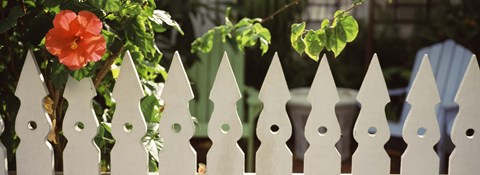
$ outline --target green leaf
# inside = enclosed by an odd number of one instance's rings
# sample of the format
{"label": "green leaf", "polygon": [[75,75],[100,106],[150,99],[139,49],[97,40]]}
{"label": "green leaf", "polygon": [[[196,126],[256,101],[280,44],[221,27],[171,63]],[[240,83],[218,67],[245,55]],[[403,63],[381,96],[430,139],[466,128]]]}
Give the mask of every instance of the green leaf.
{"label": "green leaf", "polygon": [[125,34],[126,38],[133,44],[140,48],[144,56],[146,56],[148,52],[154,51],[154,49],[153,34],[149,33],[147,33],[145,25],[146,20],[145,17],[139,16],[138,16],[131,18],[126,18],[128,19],[124,22]]}
{"label": "green leaf", "polygon": [[141,101],[141,102],[140,106],[146,122],[154,122],[158,123],[160,120],[160,103],[159,105],[158,100],[155,96],[151,95],[146,97]]}
{"label": "green leaf", "polygon": [[301,36],[298,36],[297,39],[293,40],[292,43],[292,47],[294,48],[297,53],[302,54],[304,52],[306,47],[303,39]]}
{"label": "green leaf", "polygon": [[352,42],[356,37],[358,33],[359,29],[358,23],[357,22],[351,15],[347,14],[346,14],[341,18],[339,20],[338,25],[342,26],[346,35],[346,41],[348,42]]}
{"label": "green leaf", "polygon": [[207,53],[211,51],[213,47],[213,40],[215,32],[214,29],[211,29],[201,37],[196,39],[192,44],[191,51],[193,53],[200,51],[204,53]]}
{"label": "green leaf", "polygon": [[262,51],[262,55],[263,55],[268,51],[269,45],[269,41],[265,40],[267,39],[261,38],[260,39],[260,48]]}
{"label": "green leaf", "polygon": [[345,47],[347,42],[345,30],[344,30],[342,25],[337,25],[334,29],[333,27],[333,32],[329,39],[330,43],[330,47],[334,54],[336,58],[342,51]]}
{"label": "green leaf", "polygon": [[63,64],[62,64],[57,60],[59,59],[54,59],[52,66],[51,78],[52,81],[55,88],[56,89],[61,89],[66,83],[68,76],[68,71]]}
{"label": "green leaf", "polygon": [[35,0],[24,0],[24,2],[23,0],[24,4],[32,7],[36,7]]}
{"label": "green leaf", "polygon": [[309,57],[316,61],[318,61],[319,54],[320,54],[324,47],[320,41],[319,37],[315,33],[315,32],[310,30],[307,33],[304,40],[306,48],[305,47],[305,51]]}
{"label": "green leaf", "polygon": [[265,28],[259,23],[255,23],[253,26],[254,32],[259,35],[259,37],[263,38],[270,43],[271,39],[271,35],[269,30]]}
{"label": "green leaf", "polygon": [[302,36],[306,25],[304,21],[303,23],[297,24],[293,24],[291,27],[291,34],[290,38],[292,47],[296,50],[295,51],[301,54],[303,53],[305,49],[305,45]]}
{"label": "green leaf", "polygon": [[159,25],[165,24],[172,27],[178,31],[181,35],[184,35],[184,33],[179,25],[176,21],[172,20],[170,15],[165,11],[161,10],[154,10],[153,15],[150,17],[148,18],[153,22],[154,22]]}
{"label": "green leaf", "polygon": [[134,4],[130,3],[132,4],[124,5],[122,7],[121,14],[131,16],[133,16],[142,14],[143,10],[141,5],[140,4],[132,3]]}
{"label": "green leaf", "polygon": [[102,9],[107,12],[115,12],[120,11],[120,9],[122,4],[121,0],[89,0],[90,3],[94,6],[100,9]]}
{"label": "green leaf", "polygon": [[321,29],[324,29],[329,27],[330,23],[329,19],[324,19],[321,24]]}
{"label": "green leaf", "polygon": [[6,19],[4,19],[1,21],[0,22],[0,33],[3,33],[16,26],[17,22],[17,19],[22,16],[26,14],[25,13],[19,5],[12,7]]}
{"label": "green leaf", "polygon": [[297,38],[302,35],[305,29],[306,25],[306,24],[304,21],[303,23],[295,24],[294,23],[291,27],[291,38]]}
{"label": "green leaf", "polygon": [[83,68],[82,68],[78,70],[72,71],[70,74],[72,77],[79,81],[80,80],[88,76],[89,74],[89,70],[85,67]]}
{"label": "green leaf", "polygon": [[107,30],[102,30],[101,32],[105,39],[107,44],[107,48],[108,48],[112,45],[116,38],[118,38],[118,36],[112,32]]}
{"label": "green leaf", "polygon": [[232,38],[231,33],[233,29],[233,27],[229,25],[221,25],[223,26],[218,26],[214,28],[215,32],[218,32],[219,33],[223,43],[225,43],[228,36],[228,38]]}
{"label": "green leaf", "polygon": [[140,4],[142,4],[147,0],[131,0],[132,2]]}

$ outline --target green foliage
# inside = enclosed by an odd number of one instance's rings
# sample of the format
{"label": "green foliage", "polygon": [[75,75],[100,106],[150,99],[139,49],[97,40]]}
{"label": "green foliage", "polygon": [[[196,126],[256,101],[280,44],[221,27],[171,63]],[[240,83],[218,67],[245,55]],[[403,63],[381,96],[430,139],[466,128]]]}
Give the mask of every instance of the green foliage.
{"label": "green foliage", "polygon": [[323,19],[320,29],[314,30],[305,30],[305,23],[293,24],[291,28],[291,44],[294,49],[300,54],[304,52],[311,58],[317,62],[320,54],[323,49],[333,52],[336,57],[342,52],[348,42],[352,42],[357,36],[359,27],[357,22],[347,11],[340,10],[335,13],[333,22],[327,19]]}
{"label": "green foliage", "polygon": [[[166,31],[169,27],[183,35],[180,25],[166,12],[157,8],[154,0],[83,0],[79,1],[57,0],[45,0],[41,1],[25,0],[23,1],[2,1],[2,5],[0,25],[0,72],[0,81],[4,82],[0,88],[2,96],[14,97],[15,89],[27,50],[33,50],[45,80],[50,99],[55,100],[55,104],[63,104],[62,93],[69,75],[76,79],[91,78],[95,83],[98,96],[93,99],[93,107],[100,123],[99,134],[95,137],[95,141],[101,150],[102,158],[102,170],[107,171],[109,167],[109,159],[105,159],[113,146],[114,140],[111,134],[111,121],[115,108],[115,103],[111,96],[115,81],[114,72],[111,68],[119,67],[125,52],[129,50],[134,60],[140,78],[147,96],[142,100],[140,106],[148,125],[148,132],[143,140],[150,155],[150,170],[157,170],[158,152],[162,143],[157,131],[159,122],[163,107],[154,95],[157,91],[159,80],[164,80],[168,73],[160,64],[162,54],[155,44],[155,34]],[[90,63],[78,70],[72,71],[59,62],[57,58],[47,52],[44,45],[46,33],[52,28],[53,18],[62,10],[70,10],[76,12],[87,10],[97,15],[104,25],[101,34],[105,37],[107,48],[105,55],[98,62]],[[1,98],[0,114],[5,120],[7,126],[14,126],[18,103],[14,100],[5,100]],[[19,139],[13,134],[3,134],[2,139],[9,149],[9,156],[14,151]],[[67,106],[52,106],[53,111],[52,118],[57,120],[57,125],[61,124]],[[55,136],[50,141],[60,145],[53,148],[61,148],[65,146],[66,140],[62,140],[61,131],[56,129]],[[14,127],[9,127],[5,133],[14,133]],[[14,160],[10,168],[16,167]],[[61,156],[54,159],[61,160]]]}
{"label": "green foliage", "polygon": [[8,14],[8,16],[6,19],[2,19],[2,20],[0,23],[0,33],[3,33],[12,28],[16,26],[17,22],[17,19],[25,14],[21,7],[17,5],[18,6],[14,6]]}
{"label": "green foliage", "polygon": [[258,18],[251,19],[249,18],[244,18],[240,20],[237,24],[233,24],[228,17],[229,13],[229,7],[226,12],[226,24],[224,25],[217,26],[210,30],[202,36],[198,38],[192,43],[191,48],[191,52],[194,53],[198,51],[204,52],[204,53],[212,51],[213,42],[213,38],[216,33],[220,34],[221,38],[224,43],[229,39],[233,39],[236,43],[239,50],[243,51],[245,47],[255,46],[259,41],[260,45],[260,49],[262,50],[262,55],[266,53],[268,50],[271,39],[270,31],[261,25],[262,19]]}

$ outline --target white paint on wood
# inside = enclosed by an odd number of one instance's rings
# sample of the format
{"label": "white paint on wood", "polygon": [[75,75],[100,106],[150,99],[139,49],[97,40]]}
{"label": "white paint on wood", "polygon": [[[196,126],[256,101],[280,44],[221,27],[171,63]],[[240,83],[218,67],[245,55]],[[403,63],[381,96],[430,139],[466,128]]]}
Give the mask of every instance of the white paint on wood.
{"label": "white paint on wood", "polygon": [[54,174],[54,163],[53,148],[47,140],[47,136],[52,127],[50,119],[44,108],[44,99],[47,95],[47,90],[44,81],[37,64],[33,56],[33,52],[29,51],[27,54],[20,78],[17,87],[15,94],[20,100],[21,104],[15,122],[15,130],[17,135],[20,139],[20,143],[16,151],[17,174],[22,175],[43,175]]}
{"label": "white paint on wood", "polygon": [[113,97],[116,103],[116,107],[112,122],[112,135],[116,141],[111,153],[111,172],[115,175],[139,175],[148,173],[148,154],[141,140],[145,135],[147,131],[147,126],[140,107],[140,101],[144,96],[143,90],[133,61],[129,52],[127,52],[124,57],[119,75],[113,91]]}
{"label": "white paint on wood", "polygon": [[85,78],[80,81],[78,81],[71,77],[68,78],[64,93],[64,97],[68,102],[68,106],[63,123],[63,132],[68,141],[63,153],[63,167],[65,175],[82,175],[87,174],[91,175],[100,174],[100,151],[93,139],[97,134],[99,125],[92,107],[92,98],[96,96],[96,90],[90,78]]}
{"label": "white paint on wood", "polygon": [[291,137],[292,129],[286,110],[286,103],[290,98],[290,94],[288,88],[280,62],[277,52],[273,59],[266,76],[259,94],[259,98],[263,103],[263,109],[258,120],[256,132],[261,144],[257,152],[256,159],[256,171],[258,175],[290,175],[292,172],[292,154],[285,142]]}
{"label": "white paint on wood", "polygon": [[311,102],[312,109],[305,127],[305,137],[310,144],[310,146],[305,153],[304,164],[304,171],[305,175],[315,175],[319,174],[338,175],[341,173],[341,158],[339,153],[335,146],[335,144],[339,141],[341,133],[339,124],[335,112],[335,106],[339,99],[335,83],[326,57],[324,56],[321,61],[307,99]]}
{"label": "white paint on wood", "polygon": [[453,142],[456,146],[450,157],[449,172],[450,175],[475,175],[480,173],[480,141],[478,133],[480,132],[480,122],[479,118],[480,110],[480,71],[476,57],[472,56],[469,64],[455,99],[455,102],[459,104],[459,111],[453,125],[451,136]]}
{"label": "white paint on wood", "polygon": [[207,156],[208,174],[211,175],[243,175],[245,161],[243,152],[237,143],[243,134],[242,123],[237,113],[236,106],[236,102],[241,99],[241,95],[226,52],[225,52],[221,62],[210,94],[210,98],[214,104],[214,109],[208,125],[208,136],[213,142],[212,146],[208,152]]}
{"label": "white paint on wood", "polygon": [[403,129],[403,137],[408,146],[401,158],[401,174],[406,175],[433,175],[439,173],[439,158],[433,147],[440,140],[440,130],[438,125],[435,111],[435,107],[440,101],[439,95],[428,57],[425,55],[416,76],[406,100],[411,106],[410,112],[408,114]]}
{"label": "white paint on wood", "polygon": [[165,106],[159,127],[159,135],[163,138],[164,142],[162,150],[159,153],[159,175],[193,175],[196,171],[196,153],[189,141],[193,136],[195,129],[188,106],[189,101],[194,97],[185,71],[178,52],[175,52],[168,74],[164,89],[161,96],[164,101]]}
{"label": "white paint on wood", "polygon": [[389,130],[385,112],[385,106],[390,100],[385,82],[377,55],[374,55],[371,62],[357,97],[357,101],[361,104],[361,109],[354,127],[353,136],[358,143],[358,147],[352,157],[352,174],[359,175],[384,175],[390,173],[390,159],[384,147],[390,136],[390,130]]}

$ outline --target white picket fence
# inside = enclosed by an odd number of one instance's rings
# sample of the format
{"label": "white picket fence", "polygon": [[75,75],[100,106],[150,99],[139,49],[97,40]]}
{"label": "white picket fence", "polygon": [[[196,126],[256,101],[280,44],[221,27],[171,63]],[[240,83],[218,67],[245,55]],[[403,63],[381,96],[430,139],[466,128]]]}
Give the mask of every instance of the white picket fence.
{"label": "white picket fence", "polygon": [[[165,142],[163,148],[159,154],[159,172],[148,173],[147,151],[140,140],[148,131],[138,102],[144,95],[131,57],[127,52],[113,94],[117,105],[112,124],[112,133],[116,143],[111,153],[111,174],[122,175],[158,174],[163,175],[193,175],[196,171],[196,153],[189,142],[193,135],[195,128],[189,112],[188,103],[194,97],[179,55],[175,54],[161,98],[164,100],[165,108],[160,124],[159,131]],[[21,141],[16,153],[17,159],[17,175],[54,175],[53,162],[53,151],[46,138],[51,127],[51,123],[41,104],[47,92],[40,72],[31,53],[28,53],[16,92],[21,104],[16,121],[16,132]],[[383,147],[390,135],[384,109],[386,104],[390,101],[378,59],[374,56],[357,97],[361,110],[354,128],[353,135],[359,146],[352,157],[352,175],[390,175],[390,159]],[[435,114],[435,105],[440,102],[434,78],[426,55],[407,99],[412,107],[403,130],[403,136],[408,146],[402,157],[401,173],[407,175],[439,175],[439,159],[433,147],[439,141],[440,133]],[[290,96],[278,56],[275,55],[267,74],[259,96],[264,106],[258,121],[256,132],[261,144],[256,154],[256,175],[292,175],[292,154],[285,142],[291,137],[292,129],[285,106]],[[215,106],[208,128],[208,134],[213,144],[207,155],[208,175],[234,175],[253,174],[244,172],[244,154],[237,143],[242,134],[242,126],[234,105],[241,97],[226,54],[220,65],[210,97]],[[331,72],[325,57],[321,62],[308,98],[313,106],[305,128],[305,136],[310,144],[304,159],[304,175],[324,174],[329,175],[340,174],[341,164],[341,156],[334,146],[339,139],[341,132],[334,108],[339,99]],[[99,126],[93,111],[91,101],[96,93],[90,78],[79,81],[69,78],[64,95],[69,104],[63,125],[63,131],[69,142],[64,151],[64,175],[89,175],[100,174],[100,151],[93,141]],[[456,147],[450,157],[449,174],[456,175],[480,175],[480,141],[477,136],[480,131],[480,72],[476,58],[473,55],[455,101],[461,107],[450,135]],[[5,151],[1,151],[0,160],[6,161]],[[7,169],[3,166],[0,175],[7,174]],[[426,133],[418,133],[423,129]],[[129,129],[128,124],[134,127]]]}

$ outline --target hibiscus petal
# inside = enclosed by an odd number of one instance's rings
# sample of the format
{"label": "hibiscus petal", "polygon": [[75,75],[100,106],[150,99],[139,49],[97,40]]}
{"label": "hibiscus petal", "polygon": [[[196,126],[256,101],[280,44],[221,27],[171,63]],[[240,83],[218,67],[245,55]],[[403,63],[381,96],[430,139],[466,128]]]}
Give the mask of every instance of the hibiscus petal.
{"label": "hibiscus petal", "polygon": [[93,36],[82,39],[80,43],[78,48],[84,57],[88,62],[93,61],[99,61],[106,51],[106,43],[105,39],[103,35],[95,35],[97,36]]}
{"label": "hibiscus petal", "polygon": [[87,63],[86,59],[84,59],[82,55],[77,51],[74,51],[67,55],[62,55],[58,57],[60,62],[61,63],[68,67],[71,70],[77,70],[85,66]]}
{"label": "hibiscus petal", "polygon": [[66,31],[69,31],[70,27],[69,28],[70,23],[78,16],[75,14],[76,13],[69,10],[62,10],[56,15],[53,22],[54,28],[58,28],[62,29]]}
{"label": "hibiscus petal", "polygon": [[98,17],[94,14],[88,11],[80,11],[78,14],[77,22],[81,25],[81,28],[82,32],[84,32],[88,33],[92,35],[96,35],[100,34],[102,27],[102,23]]}
{"label": "hibiscus petal", "polygon": [[71,45],[71,44],[74,40],[74,36],[69,35],[69,34],[62,29],[58,28],[53,28],[51,29],[50,29],[45,38],[46,38],[45,43],[46,48],[52,55],[56,55],[57,56],[61,54],[63,53],[61,52],[69,52]]}

